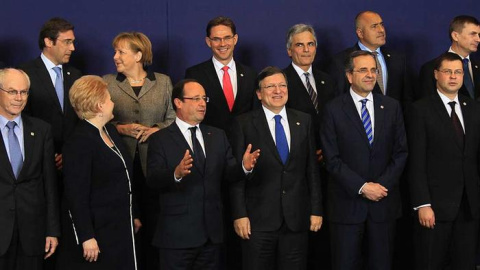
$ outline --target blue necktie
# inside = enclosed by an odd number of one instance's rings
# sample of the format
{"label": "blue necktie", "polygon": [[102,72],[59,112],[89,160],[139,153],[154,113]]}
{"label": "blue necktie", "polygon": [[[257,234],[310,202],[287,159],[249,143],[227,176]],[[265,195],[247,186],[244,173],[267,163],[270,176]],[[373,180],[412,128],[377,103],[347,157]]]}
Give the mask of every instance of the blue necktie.
{"label": "blue necktie", "polygon": [[317,94],[314,90],[310,82],[309,77],[310,74],[307,72],[305,73],[304,73],[306,80],[306,84],[309,95],[312,102],[314,106],[317,113],[319,112],[318,103]]}
{"label": "blue necktie", "polygon": [[281,122],[282,117],[280,115],[276,115],[274,116],[275,120],[275,132],[276,144],[277,150],[282,160],[283,164],[286,164],[286,162],[288,158],[289,152],[287,140],[285,132],[283,126]]}
{"label": "blue necktie", "polygon": [[20,172],[23,164],[23,160],[19,142],[17,137],[15,133],[14,134],[14,129],[16,125],[16,122],[12,121],[7,122],[8,134],[8,140],[9,146],[10,160],[11,164],[14,174],[17,179]]}
{"label": "blue necktie", "polygon": [[55,90],[61,107],[63,112],[64,104],[64,89],[62,75],[62,71],[60,67],[54,67],[53,70],[55,71],[56,75],[55,86]]}
{"label": "blue necktie", "polygon": [[368,99],[363,99],[359,101],[362,103],[361,112],[361,116],[363,125],[366,132],[367,137],[369,141],[369,144],[372,145],[373,143],[373,135],[372,130],[371,119],[368,111],[366,107],[366,101],[367,103]]}
{"label": "blue necktie", "polygon": [[464,84],[471,98],[475,98],[473,81],[472,80],[469,69],[469,60],[468,58],[464,58],[463,60],[464,78]]}

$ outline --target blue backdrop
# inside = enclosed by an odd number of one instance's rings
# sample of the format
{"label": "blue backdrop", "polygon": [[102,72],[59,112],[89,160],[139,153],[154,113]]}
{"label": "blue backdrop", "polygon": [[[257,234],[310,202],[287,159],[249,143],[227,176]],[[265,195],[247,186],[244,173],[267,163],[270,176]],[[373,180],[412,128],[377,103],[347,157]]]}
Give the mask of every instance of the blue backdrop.
{"label": "blue backdrop", "polygon": [[2,0],[0,7],[0,59],[11,67],[34,58],[40,54],[37,43],[38,33],[42,24],[51,17],[58,16],[63,17],[75,24],[76,50],[70,62],[87,74],[101,75],[115,72],[111,42],[118,33],[124,31],[139,31],[145,33],[152,40],[154,52],[154,61],[153,70],[168,74],[174,82],[182,78],[187,67],[205,60],[212,55],[204,40],[206,23],[212,18],[219,15],[229,16],[236,22],[239,39],[235,52],[236,59],[259,70],[268,65],[287,66],[290,61],[287,55],[285,45],[285,33],[290,26],[297,23],[308,23],[313,25],[316,30],[319,43],[316,60],[321,67],[325,65],[330,56],[354,44],[356,37],[354,32],[353,19],[358,12],[364,10],[372,10],[381,14],[386,25],[387,37],[387,46],[406,53],[412,74],[416,74],[421,64],[447,50],[450,44],[448,33],[449,21],[456,15],[465,14],[480,17],[480,4],[478,0],[440,1],[429,0],[379,1],[365,0],[361,1],[343,0],[330,1],[320,0],[289,1],[279,0],[253,0],[235,1],[201,0],[197,1],[177,0],[96,1],[92,0],[73,1],[61,0],[22,0],[18,1]]}

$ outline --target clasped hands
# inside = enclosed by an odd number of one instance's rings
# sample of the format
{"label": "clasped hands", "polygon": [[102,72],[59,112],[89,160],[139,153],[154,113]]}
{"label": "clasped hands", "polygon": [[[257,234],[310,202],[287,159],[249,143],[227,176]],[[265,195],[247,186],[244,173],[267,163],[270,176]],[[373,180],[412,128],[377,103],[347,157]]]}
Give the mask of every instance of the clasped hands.
{"label": "clasped hands", "polygon": [[117,127],[118,132],[121,134],[132,137],[136,139],[141,143],[145,142],[152,134],[158,131],[159,131],[159,127],[148,127],[140,124],[132,123],[130,124],[118,124]]}
{"label": "clasped hands", "polygon": [[381,184],[373,182],[368,182],[363,186],[362,191],[362,196],[372,201],[376,201],[377,202],[379,201],[388,195],[388,189],[381,185]]}
{"label": "clasped hands", "polygon": [[[191,168],[193,165],[193,159],[191,155],[189,150],[187,149],[182,159],[175,169],[174,174],[176,179],[180,179],[191,173]],[[254,150],[256,151],[251,152],[252,146],[250,143],[247,147],[242,159],[244,168],[249,171],[252,170],[255,165],[260,154],[260,149]]]}

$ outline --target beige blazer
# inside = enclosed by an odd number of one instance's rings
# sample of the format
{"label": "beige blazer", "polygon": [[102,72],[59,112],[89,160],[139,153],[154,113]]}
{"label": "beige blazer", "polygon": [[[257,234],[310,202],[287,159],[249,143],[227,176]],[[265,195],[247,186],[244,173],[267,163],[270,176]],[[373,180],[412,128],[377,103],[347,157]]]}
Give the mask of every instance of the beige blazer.
{"label": "beige blazer", "polygon": [[[114,114],[113,124],[119,124],[138,123],[150,127],[157,126],[162,129],[170,125],[175,119],[176,115],[171,102],[172,87],[172,83],[170,78],[164,74],[149,72],[146,78],[138,96],[136,95],[125,76],[122,74],[110,74],[103,76],[104,80],[108,83],[108,87],[112,100],[115,104],[113,112]],[[146,176],[146,172],[148,140],[144,143],[140,143],[133,137],[122,135],[123,140],[132,159],[134,158],[137,142],[141,164],[144,175]]]}

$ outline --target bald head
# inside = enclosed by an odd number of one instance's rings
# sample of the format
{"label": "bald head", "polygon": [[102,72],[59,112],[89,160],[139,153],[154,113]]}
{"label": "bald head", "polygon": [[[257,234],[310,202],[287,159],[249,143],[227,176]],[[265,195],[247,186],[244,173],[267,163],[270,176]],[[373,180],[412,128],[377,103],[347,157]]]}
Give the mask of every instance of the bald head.
{"label": "bald head", "polygon": [[28,95],[28,91],[30,86],[30,81],[27,74],[21,70],[10,68],[5,69],[0,69],[0,115],[1,115],[9,120],[13,120],[20,115],[26,104]]}
{"label": "bald head", "polygon": [[365,11],[358,14],[355,19],[355,30],[358,38],[360,42],[372,51],[377,49],[382,46],[386,43],[386,32],[384,27],[384,23],[380,15],[372,11]]}

